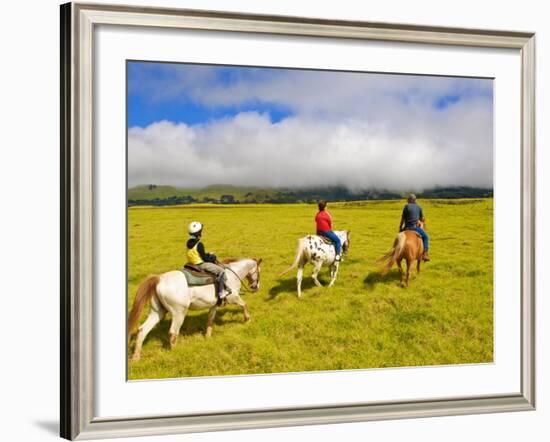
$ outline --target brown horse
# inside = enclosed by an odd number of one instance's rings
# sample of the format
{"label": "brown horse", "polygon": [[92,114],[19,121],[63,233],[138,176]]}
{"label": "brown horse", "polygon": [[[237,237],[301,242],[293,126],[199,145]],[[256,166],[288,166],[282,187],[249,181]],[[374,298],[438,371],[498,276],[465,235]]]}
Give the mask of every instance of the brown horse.
{"label": "brown horse", "polygon": [[[416,259],[417,263],[417,272],[420,273],[420,266],[423,259],[424,248],[421,236],[416,232],[412,230],[406,230],[397,234],[392,249],[379,259],[379,262],[386,262],[382,273],[386,275],[396,262],[401,278],[401,285],[405,287],[409,286],[410,272],[411,265]],[[406,275],[403,273],[402,264],[404,258],[406,262]],[[425,223],[419,220],[418,226],[423,229],[425,228]]]}

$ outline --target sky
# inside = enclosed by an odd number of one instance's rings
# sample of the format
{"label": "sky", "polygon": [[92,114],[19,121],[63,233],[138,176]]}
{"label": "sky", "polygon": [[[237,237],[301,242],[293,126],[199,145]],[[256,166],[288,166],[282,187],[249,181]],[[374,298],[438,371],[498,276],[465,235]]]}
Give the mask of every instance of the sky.
{"label": "sky", "polygon": [[241,67],[145,62],[128,62],[128,186],[151,184],[198,188],[214,184],[224,184],[265,187],[297,187],[344,186],[353,191],[372,189],[419,191],[439,186],[471,186],[492,188],[493,166],[493,80],[487,79],[273,68]]}

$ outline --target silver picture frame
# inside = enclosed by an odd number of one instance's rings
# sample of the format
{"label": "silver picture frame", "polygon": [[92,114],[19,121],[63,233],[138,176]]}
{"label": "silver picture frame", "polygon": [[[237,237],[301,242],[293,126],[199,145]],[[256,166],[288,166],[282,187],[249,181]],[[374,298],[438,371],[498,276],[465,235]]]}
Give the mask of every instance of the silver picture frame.
{"label": "silver picture frame", "polygon": [[[531,410],[535,407],[535,33],[465,29],[262,15],[207,11],[75,3],[69,3],[61,6],[61,245],[61,436],[70,440],[271,427],[337,423],[435,416]],[[338,405],[322,404],[307,408],[246,410],[235,412],[183,415],[158,415],[104,419],[94,417],[93,290],[94,175],[93,154],[93,78],[94,28],[98,25],[152,27],[183,29],[216,30],[245,33],[262,33],[295,36],[310,36],[477,47],[517,49],[521,58],[521,269],[521,367],[521,392],[500,395],[460,397],[432,400],[415,400]]]}

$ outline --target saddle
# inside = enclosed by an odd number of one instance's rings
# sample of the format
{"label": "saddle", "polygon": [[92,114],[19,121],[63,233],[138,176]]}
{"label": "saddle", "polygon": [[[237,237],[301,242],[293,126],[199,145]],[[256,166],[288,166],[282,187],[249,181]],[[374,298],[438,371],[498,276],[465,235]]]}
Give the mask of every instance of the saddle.
{"label": "saddle", "polygon": [[419,232],[415,231],[417,230],[409,229],[406,228],[401,231],[402,232],[411,232],[415,234],[418,238],[422,238],[422,237]]}
{"label": "saddle", "polygon": [[203,271],[199,268],[191,264],[187,264],[180,270],[186,278],[188,286],[201,286],[215,284],[216,280],[215,276],[210,273]]}
{"label": "saddle", "polygon": [[334,245],[334,242],[329,238],[322,235],[317,235],[324,243],[330,245]]}

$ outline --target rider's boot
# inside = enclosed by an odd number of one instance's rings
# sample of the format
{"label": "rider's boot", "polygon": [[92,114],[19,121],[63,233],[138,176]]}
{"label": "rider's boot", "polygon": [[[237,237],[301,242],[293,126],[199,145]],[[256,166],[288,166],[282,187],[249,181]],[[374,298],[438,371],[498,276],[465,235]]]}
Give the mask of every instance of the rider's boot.
{"label": "rider's boot", "polygon": [[423,261],[430,261],[429,255],[427,251],[423,253],[422,258]]}
{"label": "rider's boot", "polygon": [[225,305],[227,296],[227,293],[221,285],[217,293],[217,306],[220,307]]}
{"label": "rider's boot", "polygon": [[223,286],[219,294],[220,299],[224,299],[225,298],[232,293],[231,289],[229,287]]}

